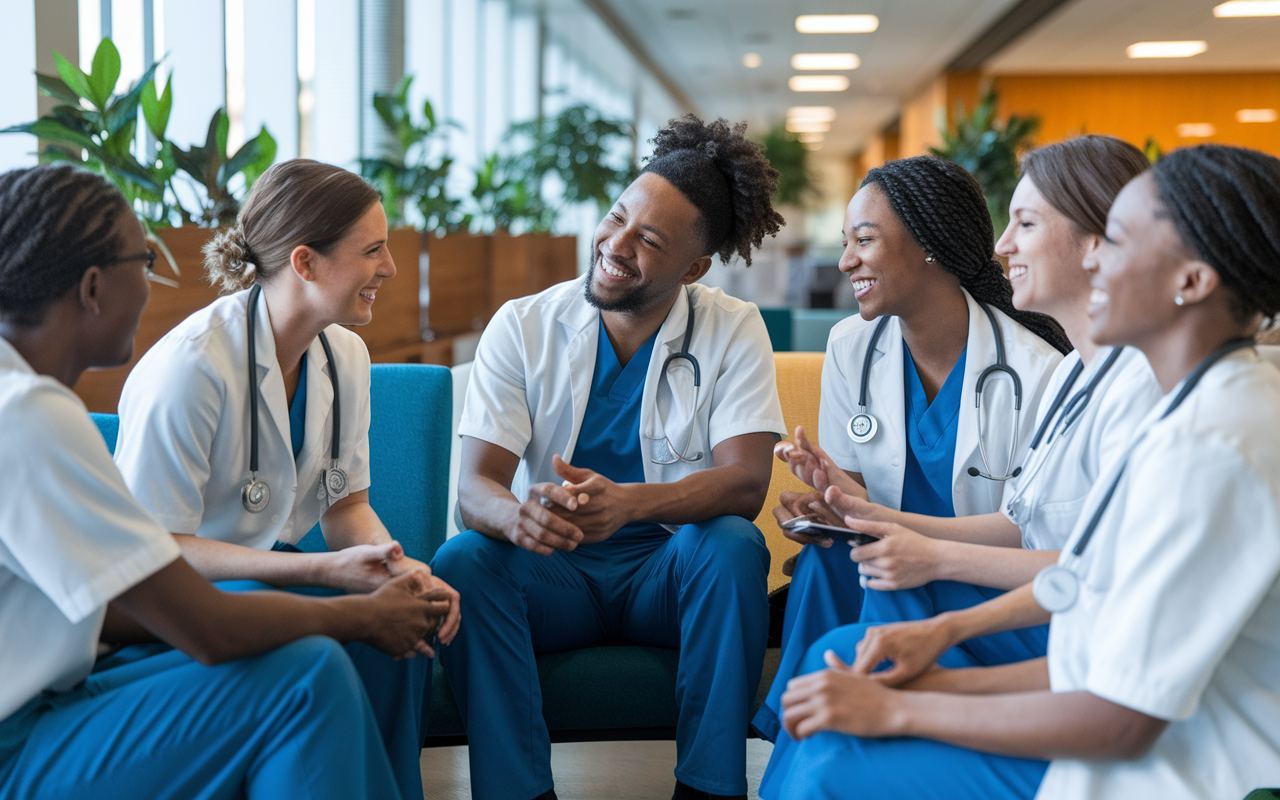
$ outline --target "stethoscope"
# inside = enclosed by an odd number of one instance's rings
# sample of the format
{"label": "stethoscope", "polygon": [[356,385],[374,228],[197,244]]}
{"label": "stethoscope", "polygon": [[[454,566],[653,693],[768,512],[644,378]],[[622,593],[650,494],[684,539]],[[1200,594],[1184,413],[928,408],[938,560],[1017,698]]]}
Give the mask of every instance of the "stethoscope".
{"label": "stethoscope", "polygon": [[[694,396],[690,414],[696,415],[700,389],[700,364],[690,351],[690,347],[694,328],[694,303],[691,291],[687,290],[686,295],[688,307],[688,316],[681,349],[667,357],[664,361],[661,373],[666,376],[669,366],[674,362],[682,359],[688,362],[693,370]],[[700,450],[692,456],[687,455],[688,448],[692,445],[694,426],[690,426],[689,437],[684,448],[677,451],[666,435],[664,424],[661,439],[665,446],[655,447],[650,459],[657,464],[671,464],[679,462],[694,463],[702,460],[704,453]]]}
{"label": "stethoscope", "polygon": [[[985,449],[985,424],[981,406],[983,391],[988,378],[998,373],[1006,374],[1012,381],[1014,396],[1014,410],[1008,458],[1006,464],[1011,466],[1015,457],[1020,427],[1020,412],[1022,400],[1022,388],[1019,374],[1007,363],[1001,327],[993,312],[983,303],[978,302],[991,324],[996,344],[996,362],[983,370],[978,376],[975,386],[975,406],[977,410],[979,451],[984,470],[971,466],[968,471],[969,475],[995,481],[1005,481],[1020,474],[1023,468],[1019,467],[1006,475],[994,475],[990,466]],[[867,411],[870,368],[876,344],[890,318],[882,317],[874,330],[863,359],[859,400],[859,412],[850,418],[847,424],[847,434],[855,443],[864,444],[875,436],[879,428],[877,419]]]}
{"label": "stethoscope", "polygon": [[1021,499],[1037,474],[1046,462],[1054,440],[1065,433],[1083,414],[1093,397],[1095,390],[1120,357],[1124,347],[1118,347],[1111,351],[1085,386],[1067,401],[1067,395],[1085,369],[1082,361],[1075,364],[1058,393],[1054,398],[1030,445],[1030,449],[1034,455],[1042,441],[1047,446],[1042,457],[1031,466],[1026,468],[1022,480],[1013,496],[1006,505],[1012,517]]}
{"label": "stethoscope", "polygon": [[[248,362],[250,381],[249,391],[250,411],[250,454],[249,463],[250,479],[242,489],[242,503],[245,509],[252,513],[260,513],[269,505],[271,497],[270,485],[257,479],[258,463],[258,398],[256,350],[256,313],[262,285],[255,284],[250,291],[248,302]],[[324,332],[320,332],[319,338],[326,355],[333,392],[332,414],[333,424],[330,467],[322,472],[317,499],[333,502],[345,495],[349,483],[347,474],[338,466],[340,434],[340,404],[337,372],[330,345]],[[304,374],[299,380],[305,380]]]}
{"label": "stethoscope", "polygon": [[[1065,612],[1074,606],[1079,594],[1080,578],[1074,570],[1059,564],[1052,564],[1042,569],[1033,580],[1033,595],[1038,604],[1045,610],[1051,613]],[[1211,353],[1190,373],[1180,390],[1157,420],[1163,420],[1176,410],[1215,363],[1233,352],[1254,345],[1254,341],[1249,338],[1232,340]],[[1083,555],[1113,497],[1126,469],[1129,455],[1141,440],[1141,436],[1131,444],[1125,459],[1071,551],[1072,556],[1077,560]]]}

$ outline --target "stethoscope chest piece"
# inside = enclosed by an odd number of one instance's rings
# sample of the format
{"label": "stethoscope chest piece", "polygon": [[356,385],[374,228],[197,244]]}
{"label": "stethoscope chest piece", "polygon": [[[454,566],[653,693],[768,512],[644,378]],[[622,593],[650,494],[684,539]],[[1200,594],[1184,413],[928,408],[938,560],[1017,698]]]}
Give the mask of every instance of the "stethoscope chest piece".
{"label": "stethoscope chest piece", "polygon": [[876,434],[878,430],[878,422],[875,417],[869,414],[864,410],[851,417],[847,425],[847,432],[851,440],[859,444],[863,444],[871,440]]}
{"label": "stethoscope chest piece", "polygon": [[257,480],[255,472],[249,481],[242,487],[242,503],[245,509],[251,513],[260,513],[269,505],[271,497],[270,487],[267,483]]}
{"label": "stethoscope chest piece", "polygon": [[1036,576],[1033,582],[1033,596],[1037,603],[1046,611],[1053,613],[1061,613],[1073,608],[1079,593],[1079,577],[1071,569],[1055,564],[1044,567]]}
{"label": "stethoscope chest piece", "polygon": [[318,494],[318,499],[327,500],[331,503],[343,497],[347,492],[349,482],[347,474],[343,469],[335,465],[322,472],[321,488]]}

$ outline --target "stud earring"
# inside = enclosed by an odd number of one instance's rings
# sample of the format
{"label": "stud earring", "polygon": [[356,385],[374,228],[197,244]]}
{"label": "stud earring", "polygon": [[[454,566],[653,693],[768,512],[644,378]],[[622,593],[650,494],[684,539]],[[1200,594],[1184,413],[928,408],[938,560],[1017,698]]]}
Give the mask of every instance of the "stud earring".
{"label": "stud earring", "polygon": [[1179,294],[1174,298],[1175,305],[1180,306],[1178,307],[1184,306],[1185,302],[1184,298]]}
{"label": "stud earring", "polygon": [[927,263],[935,263],[936,259],[932,256],[927,256],[925,260],[926,260]]}

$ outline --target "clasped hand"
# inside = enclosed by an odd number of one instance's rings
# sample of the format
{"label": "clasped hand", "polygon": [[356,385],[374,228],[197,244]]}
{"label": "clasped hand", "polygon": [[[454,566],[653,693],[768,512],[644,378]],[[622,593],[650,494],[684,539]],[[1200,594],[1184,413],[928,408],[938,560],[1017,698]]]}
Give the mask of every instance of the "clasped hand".
{"label": "clasped hand", "polygon": [[374,545],[355,545],[331,553],[338,579],[334,581],[338,588],[354,593],[372,593],[400,576],[416,573],[422,574],[407,586],[420,587],[419,596],[430,601],[448,603],[448,609],[439,616],[437,635],[442,643],[447,644],[455,637],[460,623],[460,594],[442,580],[433,575],[428,565],[404,554],[403,548],[397,541]]}
{"label": "clasped hand", "polygon": [[571,551],[580,544],[604,541],[621,527],[629,522],[632,505],[627,498],[627,485],[616,483],[593,471],[572,466],[554,454],[553,467],[563,481],[560,485],[548,482],[531,485],[526,500],[519,507],[517,521],[508,537],[518,546],[542,555],[549,555],[556,550]]}

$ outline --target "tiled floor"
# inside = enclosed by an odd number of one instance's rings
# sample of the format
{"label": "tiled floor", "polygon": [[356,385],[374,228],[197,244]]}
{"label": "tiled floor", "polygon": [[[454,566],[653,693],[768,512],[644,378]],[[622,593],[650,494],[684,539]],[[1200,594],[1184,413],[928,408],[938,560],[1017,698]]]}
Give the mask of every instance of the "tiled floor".
{"label": "tiled floor", "polygon": [[[557,794],[560,800],[669,800],[674,786],[675,743],[671,741],[636,741],[557,744],[552,745],[552,762]],[[425,748],[421,760],[426,800],[469,800],[471,794],[466,747]],[[750,738],[747,742],[748,799],[758,800],[757,789],[772,748],[771,743]]]}

